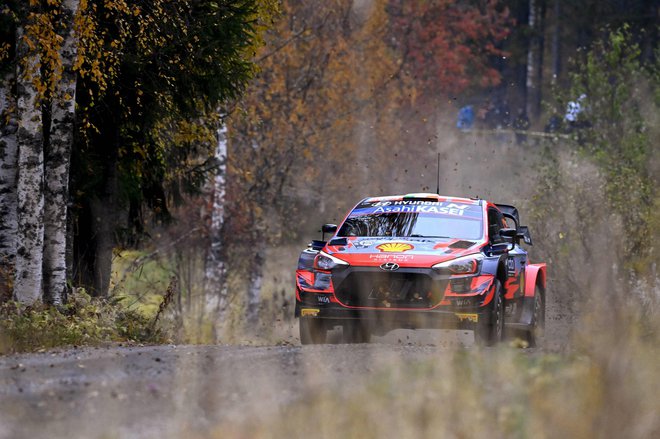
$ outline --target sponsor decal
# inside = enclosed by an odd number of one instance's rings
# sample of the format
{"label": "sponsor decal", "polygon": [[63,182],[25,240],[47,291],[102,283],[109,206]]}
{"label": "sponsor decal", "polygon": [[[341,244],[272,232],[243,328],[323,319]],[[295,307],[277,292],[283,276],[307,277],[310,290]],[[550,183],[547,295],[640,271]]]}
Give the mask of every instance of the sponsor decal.
{"label": "sponsor decal", "polygon": [[452,300],[452,304],[459,307],[464,307],[471,306],[473,303],[472,299],[468,298],[459,298],[461,299],[456,299]]}
{"label": "sponsor decal", "polygon": [[317,295],[317,299],[318,303],[322,303],[326,304],[330,303],[330,298],[326,295]]}
{"label": "sponsor decal", "polygon": [[383,261],[389,261],[404,262],[412,260],[414,257],[413,255],[395,254],[370,254],[369,256],[370,260]]}
{"label": "sponsor decal", "polygon": [[373,245],[374,243],[374,241],[366,240],[361,240],[363,241],[358,241],[354,242],[354,247],[362,249],[367,248]]}
{"label": "sponsor decal", "polygon": [[304,308],[302,309],[301,310],[301,317],[310,316],[315,317],[319,314],[320,310],[318,309],[312,309]]}
{"label": "sponsor decal", "polygon": [[412,249],[415,247],[412,245],[407,243],[395,242],[390,242],[379,245],[375,247],[382,252],[404,252]]}
{"label": "sponsor decal", "polygon": [[510,259],[507,259],[507,267],[508,275],[511,276],[515,275],[515,262],[512,258],[508,258]]}
{"label": "sponsor decal", "polygon": [[361,204],[354,209],[350,215],[351,218],[364,215],[371,215],[401,213],[452,216],[457,216],[472,219],[482,219],[482,213],[481,206],[449,202],[441,202],[421,200],[401,200],[399,201],[389,201],[367,202]]}
{"label": "sponsor decal", "polygon": [[466,320],[475,323],[479,322],[478,321],[478,314],[474,313],[455,313],[455,315],[460,321]]}
{"label": "sponsor decal", "polygon": [[384,206],[378,207],[373,210],[373,214],[386,213],[424,213],[439,214],[464,216],[464,209],[468,207],[468,205],[460,205],[452,204],[448,206],[429,206],[425,205],[421,206]]}

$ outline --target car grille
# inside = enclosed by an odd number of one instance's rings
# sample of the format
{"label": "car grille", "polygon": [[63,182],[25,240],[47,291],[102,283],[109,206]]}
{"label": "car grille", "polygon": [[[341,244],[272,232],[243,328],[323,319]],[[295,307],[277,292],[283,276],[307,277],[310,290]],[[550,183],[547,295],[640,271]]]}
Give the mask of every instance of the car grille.
{"label": "car grille", "polygon": [[430,308],[438,304],[443,298],[446,282],[436,281],[426,274],[414,273],[355,272],[348,275],[339,285],[335,285],[335,293],[338,300],[346,306],[380,308]]}

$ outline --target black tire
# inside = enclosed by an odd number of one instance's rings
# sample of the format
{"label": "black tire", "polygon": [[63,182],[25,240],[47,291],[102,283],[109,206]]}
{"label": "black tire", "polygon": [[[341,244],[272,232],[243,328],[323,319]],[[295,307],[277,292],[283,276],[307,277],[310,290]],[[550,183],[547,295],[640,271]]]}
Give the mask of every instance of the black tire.
{"label": "black tire", "polygon": [[325,343],[326,339],[327,331],[323,322],[319,319],[307,317],[301,317],[299,320],[300,340],[302,345],[319,344]]}
{"label": "black tire", "polygon": [[363,322],[357,320],[355,321],[350,321],[344,322],[342,326],[343,338],[344,343],[350,343],[348,344],[359,343],[369,343],[371,336],[370,331],[366,324]]}
{"label": "black tire", "polygon": [[542,344],[545,328],[545,300],[543,292],[539,286],[537,285],[535,289],[534,304],[534,312],[532,320],[532,326],[526,333],[526,340],[528,344],[528,347],[537,347]]}
{"label": "black tire", "polygon": [[504,307],[501,283],[497,278],[494,282],[495,293],[493,299],[493,305],[491,318],[488,323],[478,323],[475,328],[475,342],[481,346],[492,346],[502,341],[504,330]]}

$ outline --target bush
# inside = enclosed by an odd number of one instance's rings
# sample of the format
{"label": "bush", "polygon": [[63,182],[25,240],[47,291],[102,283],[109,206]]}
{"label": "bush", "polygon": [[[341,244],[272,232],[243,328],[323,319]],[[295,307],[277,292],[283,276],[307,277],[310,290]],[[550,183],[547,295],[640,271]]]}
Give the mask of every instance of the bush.
{"label": "bush", "polygon": [[135,311],[125,308],[121,302],[91,297],[82,290],[70,295],[69,303],[60,308],[39,304],[29,307],[25,307],[17,302],[10,302],[0,305],[0,353],[32,351],[62,346],[81,345],[96,345],[111,342],[127,342],[158,343],[163,342],[165,338],[155,322]]}

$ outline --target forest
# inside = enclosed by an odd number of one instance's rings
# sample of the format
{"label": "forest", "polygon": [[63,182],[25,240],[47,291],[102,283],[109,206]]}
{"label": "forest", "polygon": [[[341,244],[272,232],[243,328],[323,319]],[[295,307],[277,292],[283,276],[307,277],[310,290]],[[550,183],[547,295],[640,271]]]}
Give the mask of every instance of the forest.
{"label": "forest", "polygon": [[[502,437],[659,437],[657,359],[660,354],[660,250],[660,153],[660,6],[654,0],[326,0],[0,0],[0,432],[3,436],[3,400],[3,357],[18,363],[10,369],[22,374],[25,353],[90,346],[152,346],[196,345],[280,348],[288,355],[325,352],[300,349],[293,314],[296,259],[325,223],[340,223],[349,209],[366,196],[434,192],[516,205],[533,236],[530,259],[548,262],[547,330],[543,348],[531,349],[515,338],[499,348],[442,350],[440,355],[413,367],[388,360],[404,347],[373,347],[386,351],[381,372],[364,374],[366,385],[351,393],[310,390],[305,398],[282,404],[274,421],[226,425],[207,437],[298,437],[316,431],[318,411],[331,407],[337,415],[322,421],[324,436],[383,437],[400,428],[410,437],[482,437],[494,431]],[[354,351],[330,347],[330,356],[349,357],[334,369],[351,371]],[[448,397],[472,413],[464,419],[453,409],[431,414],[428,407],[446,407]],[[285,360],[266,374],[276,386]],[[201,384],[193,397],[215,404]],[[201,381],[183,379],[173,389],[185,389]],[[426,355],[433,345],[415,348],[414,355]],[[286,420],[305,414],[298,428]],[[375,413],[400,413],[384,421]],[[398,402],[413,389],[408,404]]]}
{"label": "forest", "polygon": [[[655,281],[653,236],[657,236],[657,159],[652,143],[657,123],[657,5],[653,2],[514,0],[406,2],[393,0],[310,2],[284,1],[158,1],[29,0],[3,3],[0,54],[2,78],[2,165],[0,179],[0,298],[14,310],[39,304],[63,311],[75,290],[106,301],[123,289],[118,273],[122,253],[136,255],[124,270],[158,259],[165,267],[154,293],[162,297],[171,279],[176,285],[175,316],[209,317],[211,327],[232,320],[252,326],[288,299],[271,286],[262,294],[269,250],[304,245],[325,218],[335,218],[363,195],[431,189],[434,171],[427,166],[434,153],[442,154],[443,188],[463,195],[513,197],[513,201],[527,202],[541,230],[566,227],[565,233],[587,234],[600,220],[574,231],[582,213],[549,224],[543,217],[558,203],[571,205],[565,210],[582,209],[568,190],[538,185],[564,183],[546,172],[560,170],[561,153],[573,153],[596,169],[605,191],[585,199],[611,216],[628,238],[617,246],[615,279]],[[524,187],[537,187],[538,191],[488,191],[495,186],[481,180],[456,149],[513,145],[525,144],[529,163],[515,158],[496,184],[518,179]],[[588,236],[550,244],[551,233],[541,251],[557,258],[563,247],[582,241],[585,253],[591,252]],[[586,95],[580,122],[568,121],[567,105],[578,101]],[[569,276],[558,276],[559,291],[576,290],[580,284],[567,266]],[[469,128],[455,124],[461,108],[469,112]],[[502,166],[502,156],[487,161]]]}

